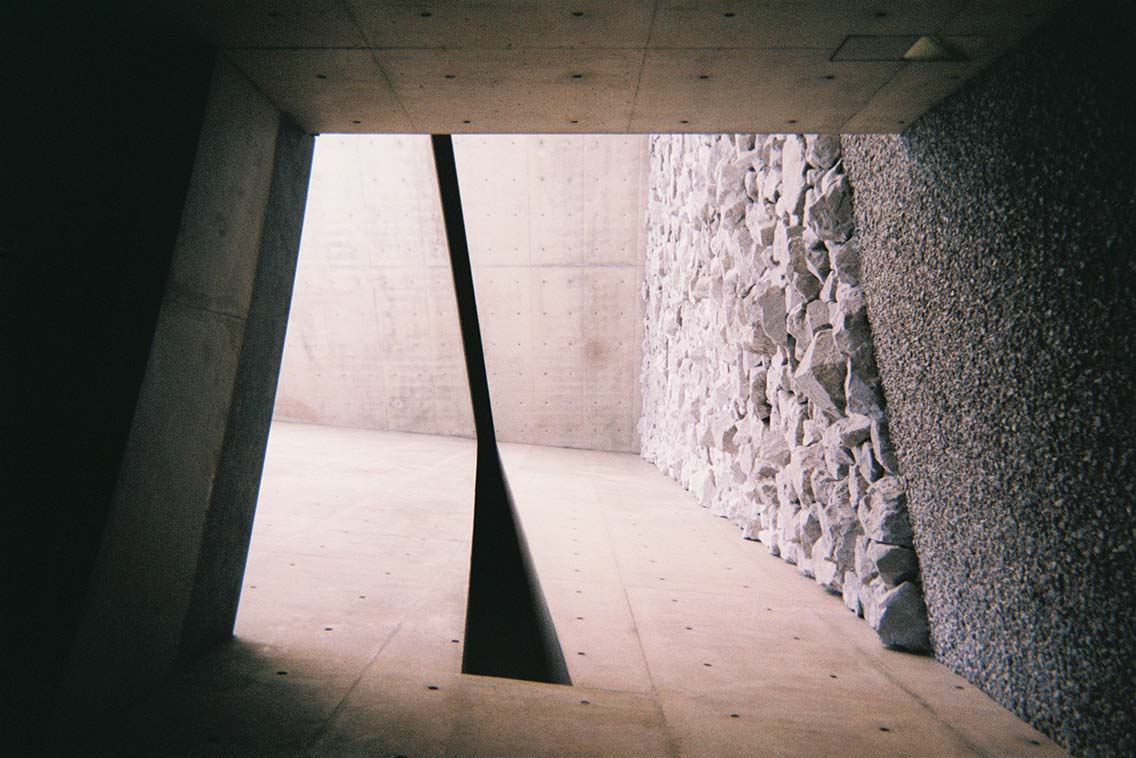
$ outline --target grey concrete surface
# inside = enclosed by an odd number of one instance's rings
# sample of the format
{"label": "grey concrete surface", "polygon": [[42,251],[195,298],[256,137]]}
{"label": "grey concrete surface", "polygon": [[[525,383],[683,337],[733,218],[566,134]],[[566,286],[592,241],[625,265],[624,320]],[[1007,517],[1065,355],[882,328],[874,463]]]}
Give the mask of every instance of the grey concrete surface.
{"label": "grey concrete surface", "polygon": [[[263,298],[286,301],[289,259],[297,254],[296,214],[304,202],[294,183],[306,181],[304,162],[274,171],[278,141],[283,116],[241,74],[222,59],[216,67],[180,228],[149,357],[102,540],[57,711],[58,734],[65,739],[88,728],[92,718],[132,701],[170,669],[179,651],[183,628],[195,629],[194,619],[187,618],[196,581],[211,581],[231,569],[239,578],[239,554],[226,554],[228,542],[203,548],[207,521],[241,512],[250,520],[252,503],[241,504],[240,496],[255,497],[255,489],[241,486],[259,477],[259,461],[233,462],[234,446],[262,447],[267,435],[274,363],[266,358],[259,368],[270,373],[268,380],[241,381],[260,359],[260,339],[278,344],[286,307],[269,314],[254,306],[254,284]],[[278,204],[291,189],[292,239],[264,225],[280,221]],[[300,152],[286,157],[296,162],[311,139],[292,128],[284,132]],[[205,592],[195,611],[207,615],[226,598]],[[273,291],[270,270],[282,266],[283,286]],[[219,562],[202,571],[201,559]],[[294,186],[279,186],[285,175]]]}
{"label": "grey concrete surface", "polygon": [[463,439],[274,423],[235,641],[171,679],[126,714],[124,726],[105,750],[117,755],[430,756],[705,756],[709,758],[752,756],[1057,756],[1060,749],[933,659],[880,649],[873,632],[846,612],[842,604],[721,520],[708,519],[688,493],[635,455],[504,444],[503,458],[574,682],[570,687],[460,674],[474,467],[474,443]]}
{"label": "grey concrete surface", "polygon": [[845,137],[846,161],[853,179],[865,285],[895,440],[904,471],[937,657],[1078,755],[1115,756],[1136,754],[1136,539],[1133,508],[1136,496],[1136,199],[1131,178],[1136,170],[1136,134],[1128,91],[1136,71],[1126,50],[1133,23],[1131,3],[1081,4],[898,137]]}
{"label": "grey concrete surface", "polygon": [[[642,325],[639,295],[645,238],[646,138],[633,136],[461,137],[454,139],[497,433],[500,440],[619,451],[636,451],[639,410],[638,355]],[[427,137],[413,136],[319,137],[276,408],[278,419],[437,434],[472,435],[472,417],[438,197]]]}
{"label": "grey concrete surface", "polygon": [[256,269],[220,457],[212,484],[190,601],[185,616],[178,649],[182,657],[190,657],[232,637],[271,420],[295,272],[315,140],[285,116],[279,122],[256,263]]}
{"label": "grey concrete surface", "polygon": [[[225,50],[277,105],[313,132],[553,133],[778,132],[898,131],[981,69],[1060,5],[1061,0],[945,0],[913,3],[896,0],[772,3],[672,0],[634,0],[600,3],[447,0],[422,5],[351,0],[327,0],[299,5],[281,0],[244,4],[205,4],[176,0],[168,4],[182,21]],[[938,35],[964,60],[906,61],[901,55],[922,35]]]}

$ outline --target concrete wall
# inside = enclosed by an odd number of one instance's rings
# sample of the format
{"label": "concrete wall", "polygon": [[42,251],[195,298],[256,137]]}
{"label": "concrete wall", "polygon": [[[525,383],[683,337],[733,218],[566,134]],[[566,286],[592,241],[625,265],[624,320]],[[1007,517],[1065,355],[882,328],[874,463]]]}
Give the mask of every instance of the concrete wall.
{"label": "concrete wall", "polygon": [[[456,137],[455,145],[497,431],[499,440],[621,451],[637,450],[639,305],[647,160],[645,136]],[[472,418],[429,140],[421,136],[324,137],[319,138],[276,410],[280,419],[379,429],[472,436]]]}
{"label": "concrete wall", "polygon": [[213,62],[213,54],[171,34],[153,35],[145,14],[121,4],[67,20],[56,3],[34,3],[6,9],[0,53],[7,81],[0,271],[0,305],[5,315],[0,333],[2,458],[0,473],[4,520],[0,533],[0,650],[4,650],[2,700],[5,745],[11,754],[38,754],[31,741],[45,734],[44,719],[61,678],[91,574],[143,375],[193,164]]}
{"label": "concrete wall", "polygon": [[1136,755],[1136,464],[1136,191],[1136,131],[1131,104],[1133,15],[1130,4],[1080,4],[898,137],[845,137],[845,155],[855,191],[865,286],[899,460],[903,465],[937,657],[1078,755]]}
{"label": "concrete wall", "polygon": [[192,653],[231,634],[268,431],[305,198],[313,141],[270,104],[223,57],[217,64],[198,141],[193,171],[147,363],[58,708],[57,739],[82,741],[95,716],[120,709],[167,673],[181,653]]}

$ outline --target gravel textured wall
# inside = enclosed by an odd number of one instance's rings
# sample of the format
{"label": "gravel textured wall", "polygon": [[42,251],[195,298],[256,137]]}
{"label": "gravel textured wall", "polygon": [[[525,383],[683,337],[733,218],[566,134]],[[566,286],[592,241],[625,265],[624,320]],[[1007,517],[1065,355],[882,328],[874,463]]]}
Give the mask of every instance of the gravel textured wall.
{"label": "gravel textured wall", "polygon": [[899,457],[904,469],[936,655],[1077,755],[1136,755],[1136,369],[1136,191],[1130,43],[1131,20],[1104,6],[1080,4],[899,136],[844,137],[845,157],[855,191],[864,283]]}
{"label": "gravel textured wall", "polygon": [[842,166],[840,138],[794,135],[685,135],[652,137],[644,295],[646,307],[640,432],[642,455],[692,491],[713,513],[724,516],[831,592],[842,594],[849,609],[863,615],[889,646],[921,651],[930,644],[903,484],[890,444],[860,277],[850,186]]}

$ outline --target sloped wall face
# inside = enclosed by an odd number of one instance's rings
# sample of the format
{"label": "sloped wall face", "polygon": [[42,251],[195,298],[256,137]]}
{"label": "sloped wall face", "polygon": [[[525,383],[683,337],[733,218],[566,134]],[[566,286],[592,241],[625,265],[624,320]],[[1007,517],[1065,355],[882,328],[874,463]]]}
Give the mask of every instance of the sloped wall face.
{"label": "sloped wall face", "polygon": [[849,610],[862,614],[889,646],[922,651],[929,645],[918,567],[900,473],[890,443],[860,276],[851,191],[843,166],[839,137],[788,135],[681,135],[652,137],[644,295],[647,308],[642,371],[643,415],[640,425],[642,455],[687,488],[714,514],[731,519],[748,539],[757,540],[829,591],[841,594]]}
{"label": "sloped wall face", "polygon": [[1053,24],[900,136],[845,137],[848,167],[857,193],[864,280],[892,416],[895,443],[906,474],[937,657],[1079,756],[1136,756],[1136,331],[1136,125],[1131,104],[1133,11],[1078,2]]}

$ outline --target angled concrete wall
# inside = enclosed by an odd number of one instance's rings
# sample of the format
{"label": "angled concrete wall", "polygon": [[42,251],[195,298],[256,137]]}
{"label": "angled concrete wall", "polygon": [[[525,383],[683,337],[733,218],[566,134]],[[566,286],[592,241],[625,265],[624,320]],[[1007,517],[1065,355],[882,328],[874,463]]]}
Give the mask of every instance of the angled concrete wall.
{"label": "angled concrete wall", "polygon": [[183,215],[146,368],[58,710],[59,740],[82,739],[93,715],[112,712],[140,694],[170,669],[180,652],[193,652],[206,642],[224,637],[231,628],[267,433],[309,169],[312,141],[270,104],[222,58],[216,66]]}
{"label": "angled concrete wall", "polygon": [[[637,450],[638,363],[641,323],[640,289],[647,162],[645,137],[635,136],[456,137],[455,144],[497,430],[499,440],[621,451]],[[472,435],[472,421],[452,287],[428,139],[422,136],[320,137],[275,415],[283,420],[450,435]]]}
{"label": "angled concrete wall", "polygon": [[1078,756],[1136,755],[1136,416],[1136,124],[1131,107],[1133,10],[1130,2],[1077,4],[1040,34],[899,136],[844,138],[846,162],[854,185],[865,289],[922,569],[936,656]]}

